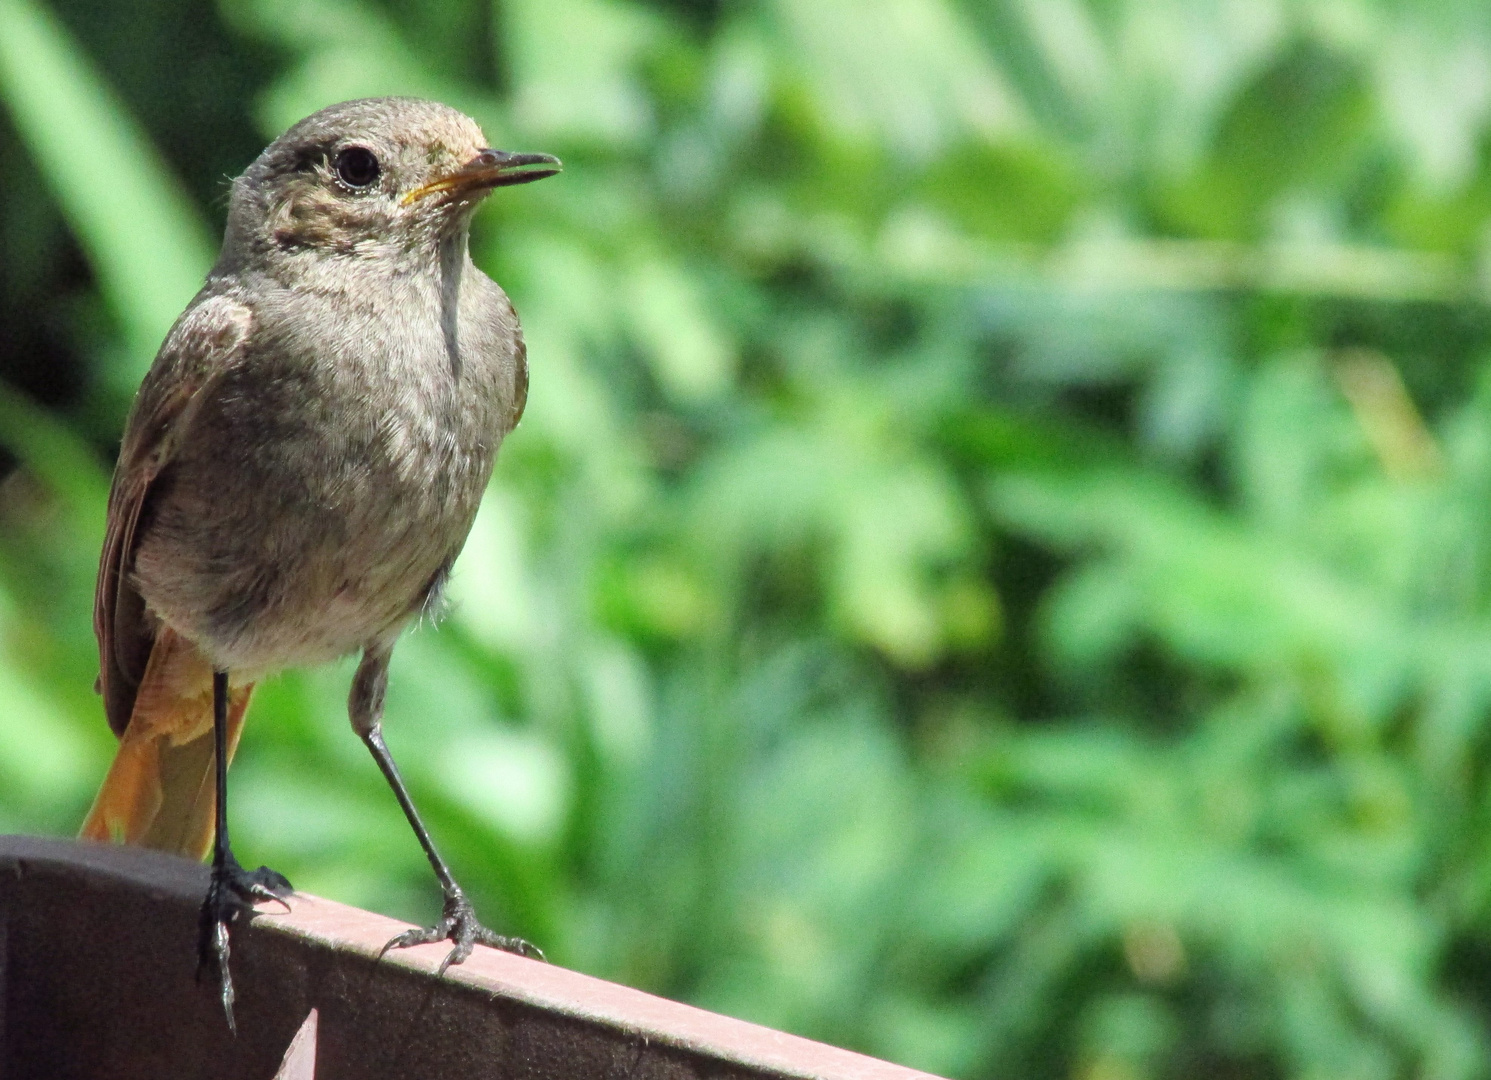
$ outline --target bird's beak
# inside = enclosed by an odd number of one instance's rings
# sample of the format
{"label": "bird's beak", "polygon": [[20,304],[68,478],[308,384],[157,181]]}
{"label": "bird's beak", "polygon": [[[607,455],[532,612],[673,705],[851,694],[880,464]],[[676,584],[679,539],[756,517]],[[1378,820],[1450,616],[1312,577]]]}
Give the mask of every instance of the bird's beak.
{"label": "bird's beak", "polygon": [[548,154],[534,153],[514,153],[484,148],[475,158],[460,168],[410,192],[401,201],[406,206],[430,195],[442,192],[466,193],[474,191],[527,183],[554,175],[563,169],[560,160]]}

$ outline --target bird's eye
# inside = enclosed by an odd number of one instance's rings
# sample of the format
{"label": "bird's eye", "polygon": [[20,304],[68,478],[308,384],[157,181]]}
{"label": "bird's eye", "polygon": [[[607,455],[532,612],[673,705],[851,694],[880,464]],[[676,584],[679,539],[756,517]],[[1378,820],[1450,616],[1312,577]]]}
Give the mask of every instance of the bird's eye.
{"label": "bird's eye", "polygon": [[377,180],[380,173],[380,167],[377,157],[365,147],[353,146],[343,150],[336,156],[333,167],[339,180],[350,187],[359,189],[367,187]]}

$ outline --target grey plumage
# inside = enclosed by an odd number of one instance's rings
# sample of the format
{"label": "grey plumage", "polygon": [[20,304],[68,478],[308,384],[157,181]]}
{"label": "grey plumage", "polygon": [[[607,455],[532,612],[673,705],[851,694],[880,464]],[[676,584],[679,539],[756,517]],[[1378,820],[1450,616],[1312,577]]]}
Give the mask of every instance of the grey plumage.
{"label": "grey plumage", "polygon": [[200,855],[214,843],[213,885],[203,911],[202,961],[218,969],[231,1022],[227,927],[244,904],[289,890],[272,870],[243,871],[228,848],[224,773],[254,680],[283,667],[318,663],[361,650],[364,655],[349,697],[349,717],[392,786],[446,893],[444,917],[434,929],[402,935],[391,947],[448,937],[456,943],[448,962],[461,962],[476,940],[524,952],[532,947],[481,927],[420,822],[379,731],[388,660],[400,629],[429,606],[465,541],[502,441],[520,419],[528,391],[526,355],[516,313],[502,290],[473,264],[467,251],[470,214],[491,189],[557,173],[553,157],[489,150],[476,123],[447,106],[406,97],[346,102],[309,116],[272,143],[233,185],[223,249],[203,288],[172,329],[142,386],[129,418],[111,493],[95,606],[105,709],[122,745],[82,833]]}
{"label": "grey plumage", "polygon": [[[151,635],[160,619],[199,646],[214,665],[249,679],[286,666],[319,663],[388,640],[420,607],[462,547],[501,441],[521,416],[527,385],[525,351],[516,315],[504,292],[472,263],[466,249],[470,214],[485,191],[435,204],[398,205],[405,194],[478,154],[483,140],[474,122],[445,106],[405,98],[337,105],[297,125],[273,143],[234,185],[223,252],[204,287],[173,329],[139,395],[125,442],[126,457],[148,448],[155,469],[122,592],[135,588],[144,602],[138,625],[114,625],[115,647],[126,682],[137,684],[144,668],[135,635]],[[339,146],[354,144],[370,147],[383,163],[380,192],[347,198],[326,171]],[[121,728],[128,696],[122,695],[110,718]]]}

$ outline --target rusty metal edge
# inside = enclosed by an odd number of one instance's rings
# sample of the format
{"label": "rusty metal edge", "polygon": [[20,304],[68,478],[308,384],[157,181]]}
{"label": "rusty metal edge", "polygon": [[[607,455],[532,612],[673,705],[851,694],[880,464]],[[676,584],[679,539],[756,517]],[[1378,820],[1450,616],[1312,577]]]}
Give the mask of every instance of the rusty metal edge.
{"label": "rusty metal edge", "polygon": [[[401,950],[382,960],[460,989],[526,1005],[614,1031],[623,1036],[681,1049],[716,1061],[805,1080],[939,1080],[930,1074],[697,1008],[548,964],[480,946],[464,964],[436,974],[448,948],[437,944]],[[156,852],[89,843],[0,834],[0,873],[11,867],[24,874],[26,864],[45,864],[108,879],[131,889],[195,903],[205,887],[205,868],[197,863]],[[252,927],[296,939],[313,948],[330,948],[373,958],[388,939],[410,927],[408,923],[299,892],[290,901],[289,913],[265,904]]]}

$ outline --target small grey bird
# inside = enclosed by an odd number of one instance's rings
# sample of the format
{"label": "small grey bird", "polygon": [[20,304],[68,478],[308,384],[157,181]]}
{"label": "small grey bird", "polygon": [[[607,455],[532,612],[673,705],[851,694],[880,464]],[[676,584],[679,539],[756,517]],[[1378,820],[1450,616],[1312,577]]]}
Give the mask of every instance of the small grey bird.
{"label": "small grey bird", "polygon": [[448,939],[455,944],[445,964],[464,961],[476,941],[519,952],[536,949],[483,928],[424,828],[380,733],[390,653],[403,626],[433,605],[471,526],[501,442],[522,416],[529,381],[517,315],[505,294],[468,257],[468,228],[474,209],[493,188],[539,180],[561,169],[553,156],[490,150],[476,122],[445,105],[406,97],[350,101],[316,112],[275,140],[233,185],[224,244],[206,283],[171,330],[133,402],[111,491],[94,607],[104,705],[121,745],[81,834],[201,857],[213,850],[211,885],[201,912],[201,962],[218,976],[228,1022],[233,1024],[228,927],[257,900],[290,895],[289,882],[266,867],[246,872],[230,852],[225,777],[254,682],[277,670],[362,653],[349,698],[349,718],[384,773],[440,881],[445,907],[438,925],[400,935],[384,949]]}

